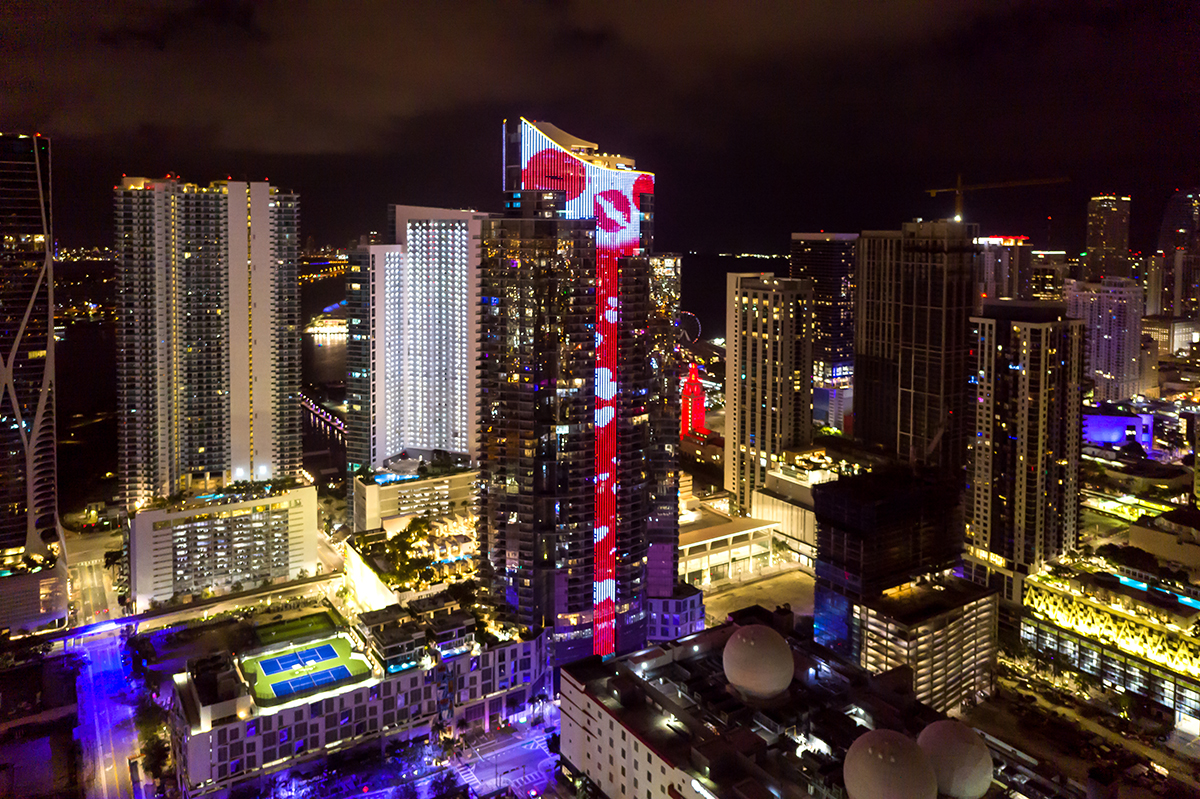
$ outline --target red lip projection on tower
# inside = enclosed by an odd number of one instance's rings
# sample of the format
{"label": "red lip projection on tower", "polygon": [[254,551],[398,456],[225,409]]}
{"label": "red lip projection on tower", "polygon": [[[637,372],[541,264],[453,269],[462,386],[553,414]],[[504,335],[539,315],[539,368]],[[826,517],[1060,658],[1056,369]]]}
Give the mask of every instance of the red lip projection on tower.
{"label": "red lip projection on tower", "polygon": [[[641,196],[654,193],[654,175],[627,168],[613,168],[581,151],[569,152],[534,124],[522,120],[522,189],[566,191],[565,217],[573,219],[596,219],[596,282],[594,458],[593,653],[606,656],[616,652],[618,494],[620,490],[621,456],[617,414],[621,380],[619,344],[621,314],[618,258],[637,254],[643,245]],[[586,142],[575,140],[571,147],[588,146]]]}

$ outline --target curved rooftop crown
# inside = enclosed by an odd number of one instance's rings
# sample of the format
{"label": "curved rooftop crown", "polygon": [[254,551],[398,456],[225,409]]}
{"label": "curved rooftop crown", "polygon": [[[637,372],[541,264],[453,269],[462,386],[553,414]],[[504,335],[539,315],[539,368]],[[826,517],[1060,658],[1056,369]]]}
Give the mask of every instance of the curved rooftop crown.
{"label": "curved rooftop crown", "polygon": [[522,117],[522,122],[535,129],[560,148],[583,161],[598,167],[628,171],[636,171],[634,159],[612,154],[598,152],[598,144],[580,138],[566,132],[551,123],[526,119]]}

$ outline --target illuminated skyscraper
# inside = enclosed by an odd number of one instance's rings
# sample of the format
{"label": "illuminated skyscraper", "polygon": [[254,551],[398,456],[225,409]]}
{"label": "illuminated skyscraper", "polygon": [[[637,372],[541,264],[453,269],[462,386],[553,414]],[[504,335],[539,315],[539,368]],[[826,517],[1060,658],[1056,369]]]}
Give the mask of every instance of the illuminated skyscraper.
{"label": "illuminated skyscraper", "polygon": [[741,515],[748,514],[754,490],[765,485],[767,472],[778,467],[788,451],[803,449],[812,442],[813,287],[811,281],[776,277],[770,273],[727,274],[726,434],[725,438],[724,483],[731,496],[730,509]]}
{"label": "illuminated skyscraper", "polygon": [[174,178],[156,179],[126,177],[114,191],[118,320],[117,333],[119,476],[122,498],[128,507],[139,507],[153,498],[196,489],[212,489],[229,482],[300,475],[302,463],[299,287],[297,277],[299,198],[265,182],[216,181],[206,188]]}
{"label": "illuminated skyscraper", "polygon": [[697,364],[691,363],[689,369],[688,375],[682,386],[682,400],[681,435],[685,435],[694,433],[702,435],[708,432],[705,427],[706,407],[706,395],[699,378]]}
{"label": "illuminated skyscraper", "polygon": [[412,455],[439,450],[474,458],[477,451],[476,415],[477,387],[474,377],[478,359],[478,272],[481,222],[486,216],[477,212],[391,205],[389,209],[389,244],[367,244],[352,252],[347,279],[347,458],[351,473],[362,466],[381,467],[385,459],[407,451]]}
{"label": "illuminated skyscraper", "polygon": [[972,360],[969,321],[972,311],[976,225],[944,221],[904,223],[901,231],[865,231],[859,239],[855,299],[855,435],[871,443],[878,444],[904,461],[935,467],[947,475],[961,475],[965,464],[969,408],[967,379]]}
{"label": "illuminated skyscraper", "polygon": [[1086,270],[1088,281],[1098,281],[1105,277],[1130,277],[1129,229],[1130,197],[1107,194],[1091,198],[1088,205],[1086,244],[1087,251]]}
{"label": "illuminated skyscraper", "polygon": [[673,493],[677,492],[678,399],[661,393],[677,392],[678,374],[674,359],[674,320],[663,318],[677,313],[678,259],[645,254],[652,248],[653,175],[635,170],[633,160],[599,153],[596,146],[548,124],[519,119],[504,124],[504,157],[508,217],[484,222],[481,273],[480,548],[524,623],[554,628],[557,662],[639,648],[646,641],[648,594],[655,585],[674,580],[677,521]]}
{"label": "illuminated skyscraper", "polygon": [[45,137],[0,133],[0,575],[0,633],[64,625],[67,613],[66,566],[57,515],[57,501],[53,331],[54,323],[50,142]]}
{"label": "illuminated skyscraper", "polygon": [[859,233],[792,233],[791,238],[790,277],[811,280],[813,288],[813,352],[814,412],[822,422],[841,429],[845,426],[845,415],[852,411],[854,345],[854,302],[856,247]]}
{"label": "illuminated skyscraper", "polygon": [[1133,280],[1126,278],[1106,278],[1098,283],[1067,280],[1065,289],[1068,316],[1084,321],[1085,348],[1084,353],[1084,374],[1095,383],[1094,400],[1115,402],[1128,399],[1138,393],[1141,385],[1141,342],[1144,301],[1142,288]]}
{"label": "illuminated skyscraper", "polygon": [[1047,302],[993,301],[985,305],[984,312],[971,320],[975,334],[976,368],[972,378],[974,398],[974,437],[968,477],[965,574],[979,584],[995,587],[1006,604],[1020,605],[1024,578],[1075,546],[1078,525],[1080,452],[1082,439],[1081,386],[1084,340],[1083,321],[1067,318],[1065,304]]}

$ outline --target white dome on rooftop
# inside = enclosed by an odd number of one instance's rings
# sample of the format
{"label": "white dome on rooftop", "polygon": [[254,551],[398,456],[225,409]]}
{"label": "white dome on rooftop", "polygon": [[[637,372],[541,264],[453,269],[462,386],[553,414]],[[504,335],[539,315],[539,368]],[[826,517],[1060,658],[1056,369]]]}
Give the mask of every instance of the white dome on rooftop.
{"label": "white dome on rooftop", "polygon": [[928,724],[918,737],[918,744],[928,757],[937,777],[939,792],[951,799],[981,799],[990,788],[993,778],[993,762],[991,754],[981,736],[961,721],[946,719]]}
{"label": "white dome on rooftop", "polygon": [[725,645],[723,655],[723,667],[726,678],[745,698],[764,699],[773,697],[785,691],[791,683],[795,668],[791,649],[781,634],[768,626],[755,624],[739,628]]}
{"label": "white dome on rooftop", "polygon": [[937,777],[928,757],[917,742],[899,732],[885,729],[876,729],[861,735],[849,748],[843,764],[843,777],[848,799],[937,799],[938,789]]}

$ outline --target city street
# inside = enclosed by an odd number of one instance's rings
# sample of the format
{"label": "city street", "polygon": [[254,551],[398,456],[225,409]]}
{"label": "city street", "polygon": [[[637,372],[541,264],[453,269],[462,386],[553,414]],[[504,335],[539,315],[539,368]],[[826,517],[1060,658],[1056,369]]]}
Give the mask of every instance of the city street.
{"label": "city street", "polygon": [[547,749],[545,729],[532,728],[511,734],[503,734],[467,748],[461,757],[453,764],[460,779],[477,795],[486,794],[510,785],[518,796],[539,796],[545,793],[547,785],[552,779],[556,760]]}
{"label": "city street", "polygon": [[80,737],[86,764],[83,777],[89,799],[124,799],[133,796],[128,762],[130,757],[139,754],[140,748],[132,718],[132,698],[129,682],[121,664],[119,635],[115,630],[101,634],[69,639],[66,643],[67,652],[84,652],[89,661],[82,671],[78,683],[79,695]]}
{"label": "city street", "polygon": [[328,536],[323,532],[317,532],[317,538],[318,550],[317,552],[319,560],[323,568],[323,573],[328,573],[336,571],[341,571],[343,567],[344,559],[337,551],[330,542]]}
{"label": "city street", "polygon": [[68,531],[65,536],[66,550],[71,587],[72,626],[78,626],[120,617],[121,612],[113,585],[114,570],[104,569],[104,554],[106,550],[119,549],[122,545],[122,534],[118,531],[81,534]]}

